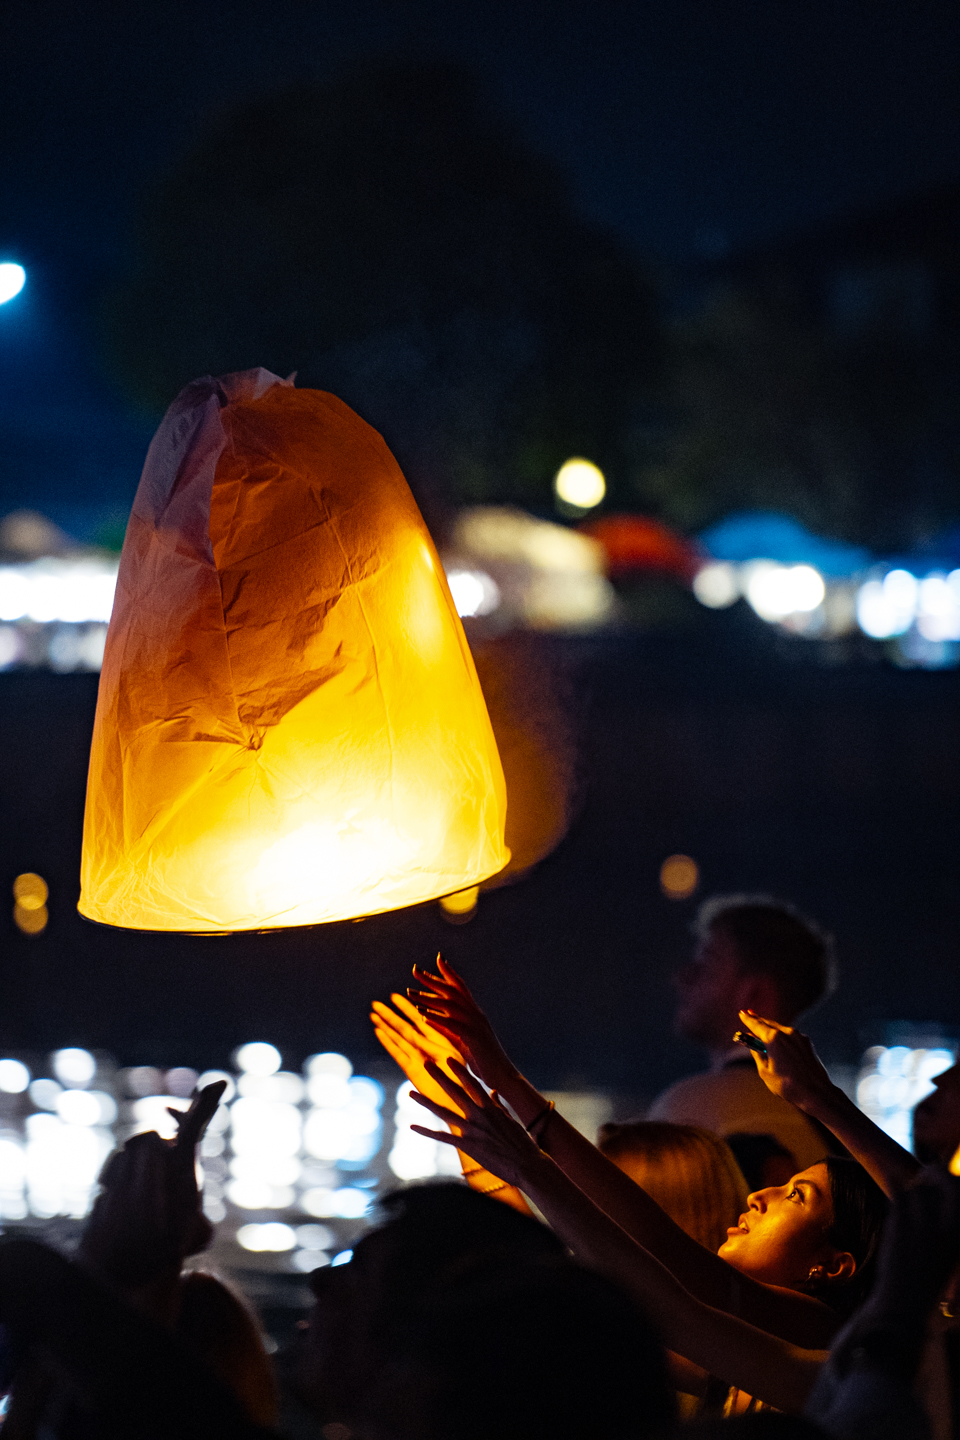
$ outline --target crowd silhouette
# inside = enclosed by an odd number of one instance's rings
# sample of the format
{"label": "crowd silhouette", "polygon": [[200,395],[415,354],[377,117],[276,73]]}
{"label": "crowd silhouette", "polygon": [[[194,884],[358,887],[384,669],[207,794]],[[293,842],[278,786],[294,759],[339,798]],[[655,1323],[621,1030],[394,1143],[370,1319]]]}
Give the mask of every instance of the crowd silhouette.
{"label": "crowd silhouette", "polygon": [[[313,1271],[314,1307],[294,1343],[272,1357],[248,1302],[198,1259],[212,1238],[197,1182],[196,1149],[221,1097],[224,1082],[206,1086],[178,1118],[177,1139],[138,1134],[108,1161],[80,1245],[72,1255],[15,1234],[0,1240],[0,1385],[5,1391],[4,1440],[84,1440],[88,1437],[317,1437],[322,1440],[662,1440],[677,1434],[945,1439],[960,1429],[960,1180],[950,1170],[960,1143],[960,1066],[943,1074],[916,1113],[914,1156],[876,1127],[833,1083],[795,1020],[799,1004],[826,989],[828,950],[818,931],[789,907],[758,897],[737,897],[705,911],[692,969],[681,978],[681,1020],[711,994],[718,1025],[700,1037],[712,1052],[713,1070],[654,1106],[654,1117],[604,1126],[595,1145],[572,1126],[511,1060],[460,974],[438,957],[436,971],[415,968],[411,990],[373,1004],[376,1037],[414,1085],[424,1121],[414,1129],[460,1152],[463,1179],[413,1184],[389,1194],[347,1263]],[[702,1124],[662,1117],[700,1092]]]}

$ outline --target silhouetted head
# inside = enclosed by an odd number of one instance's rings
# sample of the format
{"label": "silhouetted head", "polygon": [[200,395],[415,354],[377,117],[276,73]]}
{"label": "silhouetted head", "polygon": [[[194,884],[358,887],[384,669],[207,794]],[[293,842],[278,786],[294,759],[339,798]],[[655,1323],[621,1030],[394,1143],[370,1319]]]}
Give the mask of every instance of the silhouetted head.
{"label": "silhouetted head", "polygon": [[697,941],[693,959],[677,973],[678,1003],[675,1018],[676,1032],[713,1049],[728,1047],[739,1022],[738,1011],[745,1008],[788,1025],[823,998],[832,989],[834,968],[831,943],[815,924],[790,905],[764,896],[715,897],[700,908],[695,926]]}
{"label": "silhouetted head", "polygon": [[430,1292],[394,1333],[373,1386],[362,1402],[363,1431],[381,1440],[520,1440],[643,1440],[666,1435],[674,1416],[674,1398],[667,1376],[664,1352],[651,1326],[623,1291],[600,1276],[559,1260],[524,1261],[513,1265],[481,1259]]}
{"label": "silhouetted head", "polygon": [[315,1270],[310,1281],[316,1300],[291,1381],[301,1398],[321,1419],[338,1419],[351,1413],[379,1370],[385,1350],[404,1329],[411,1312],[436,1288],[445,1286],[465,1268],[482,1264],[511,1267],[526,1261],[546,1259],[567,1264],[564,1248],[554,1234],[541,1223],[456,1182],[434,1182],[386,1195],[380,1206],[383,1223],[360,1239],[348,1264]]}

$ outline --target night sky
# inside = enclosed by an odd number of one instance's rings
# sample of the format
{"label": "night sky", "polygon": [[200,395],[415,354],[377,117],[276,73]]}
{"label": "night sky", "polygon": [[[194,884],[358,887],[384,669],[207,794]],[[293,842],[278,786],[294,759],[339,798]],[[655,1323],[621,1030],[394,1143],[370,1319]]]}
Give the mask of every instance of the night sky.
{"label": "night sky", "polygon": [[[526,883],[485,898],[476,922],[454,930],[431,905],[351,926],[215,941],[97,931],[76,916],[80,813],[96,676],[4,675],[0,751],[8,757],[0,802],[0,876],[35,867],[50,878],[52,925],[34,941],[7,931],[0,953],[0,1042],[29,1049],[64,1043],[103,1045],[128,1062],[220,1063],[257,1029],[295,1058],[322,1043],[365,1052],[366,1006],[442,945],[467,969],[539,1079],[557,1084],[597,1083],[639,1097],[698,1061],[670,1037],[670,968],[686,952],[692,907],[671,907],[655,885],[662,856],[681,849],[701,860],[705,890],[761,889],[789,895],[837,931],[846,982],[813,1026],[827,1056],[850,1063],[892,1016],[954,1023],[959,1015],[955,811],[960,802],[960,766],[953,737],[958,675],[790,668],[763,631],[723,612],[699,652],[635,641],[592,645],[577,678],[588,719],[582,740],[585,802],[569,837]],[[0,58],[0,256],[26,265],[29,285],[0,315],[0,511],[35,506],[84,540],[127,512],[156,417],[137,414],[101,365],[95,320],[100,295],[132,266],[139,197],[223,110],[294,82],[326,79],[370,60],[454,59],[471,67],[522,138],[557,162],[585,216],[612,228],[640,258],[674,271],[957,180],[960,170],[960,8],[946,0],[662,0],[561,0],[453,5],[424,0],[331,5],[300,0],[80,4],[5,0]]]}
{"label": "night sky", "polygon": [[66,3],[8,0],[3,9],[5,42],[0,60],[0,251],[29,268],[29,289],[0,316],[0,510],[35,505],[84,538],[128,506],[154,420],[135,415],[100,367],[92,317],[99,293],[131,263],[131,226],[143,188],[185,149],[209,118],[256,95],[299,81],[329,77],[370,59],[451,58],[471,66],[522,137],[560,164],[584,213],[616,230],[641,256],[674,265],[709,258],[957,178],[960,165],[960,119],[957,106],[960,9],[942,0],[904,5],[896,0],[788,0],[732,4],[705,0],[496,3],[452,7],[427,0],[342,5],[254,0],[226,4]]}

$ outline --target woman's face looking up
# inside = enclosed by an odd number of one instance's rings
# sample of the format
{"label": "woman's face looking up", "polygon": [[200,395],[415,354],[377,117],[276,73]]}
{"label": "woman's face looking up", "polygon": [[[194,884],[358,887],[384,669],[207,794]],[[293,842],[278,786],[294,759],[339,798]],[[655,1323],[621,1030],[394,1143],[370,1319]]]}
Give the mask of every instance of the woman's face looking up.
{"label": "woman's face looking up", "polygon": [[816,1280],[849,1278],[855,1268],[855,1261],[849,1253],[840,1251],[828,1240],[828,1233],[835,1219],[828,1171],[825,1164],[818,1163],[791,1178],[785,1185],[756,1191],[748,1197],[748,1207],[719,1250],[719,1255],[743,1273],[756,1280],[793,1289],[804,1289],[810,1284],[812,1270]]}

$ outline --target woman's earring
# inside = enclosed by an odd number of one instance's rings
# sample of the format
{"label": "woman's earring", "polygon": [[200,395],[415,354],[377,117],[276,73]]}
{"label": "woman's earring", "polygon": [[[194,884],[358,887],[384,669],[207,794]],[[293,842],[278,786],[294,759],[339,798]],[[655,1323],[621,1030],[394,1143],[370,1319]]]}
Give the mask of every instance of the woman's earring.
{"label": "woman's earring", "polygon": [[808,1280],[813,1280],[822,1274],[822,1266],[813,1266],[809,1273]]}

